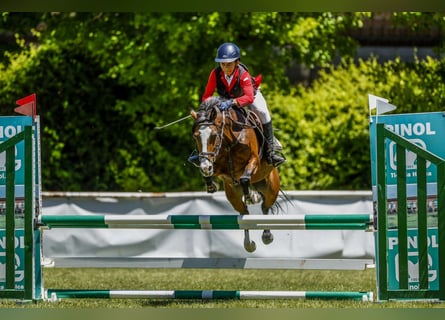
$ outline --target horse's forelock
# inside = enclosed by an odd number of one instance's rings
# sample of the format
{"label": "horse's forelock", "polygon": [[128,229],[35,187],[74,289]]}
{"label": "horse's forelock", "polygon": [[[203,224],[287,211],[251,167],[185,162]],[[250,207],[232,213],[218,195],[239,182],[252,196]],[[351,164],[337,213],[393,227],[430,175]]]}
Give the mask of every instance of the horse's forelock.
{"label": "horse's forelock", "polygon": [[198,114],[198,116],[195,121],[195,124],[211,121],[212,113],[215,109],[218,113],[219,109],[217,107],[221,101],[219,97],[211,97],[203,101],[199,107]]}
{"label": "horse's forelock", "polygon": [[205,110],[209,110],[220,103],[221,101],[222,100],[218,97],[210,97],[203,101],[199,108],[201,111],[201,109]]}
{"label": "horse's forelock", "polygon": [[218,101],[218,97],[210,97],[201,103],[198,110],[197,114],[197,118],[195,119],[194,124],[192,128],[192,132],[194,132],[199,124],[210,121],[210,116],[211,112]]}

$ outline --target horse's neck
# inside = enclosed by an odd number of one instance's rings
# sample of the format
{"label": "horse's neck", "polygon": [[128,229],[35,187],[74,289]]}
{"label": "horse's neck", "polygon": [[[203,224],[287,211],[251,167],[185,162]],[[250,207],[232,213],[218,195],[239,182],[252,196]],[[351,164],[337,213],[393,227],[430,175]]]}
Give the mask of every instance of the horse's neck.
{"label": "horse's neck", "polygon": [[241,131],[233,131],[233,123],[231,120],[226,117],[222,123],[223,143],[224,144],[228,145],[232,145],[236,143],[241,133]]}
{"label": "horse's neck", "polygon": [[[220,123],[220,129],[222,133],[223,144],[226,148],[230,148],[239,143],[240,137],[243,136],[245,137],[247,130],[253,130],[249,125],[248,118],[240,119],[236,111],[232,111],[229,115],[222,113],[218,115],[214,122]],[[252,139],[256,139],[256,135],[255,137],[251,137]]]}

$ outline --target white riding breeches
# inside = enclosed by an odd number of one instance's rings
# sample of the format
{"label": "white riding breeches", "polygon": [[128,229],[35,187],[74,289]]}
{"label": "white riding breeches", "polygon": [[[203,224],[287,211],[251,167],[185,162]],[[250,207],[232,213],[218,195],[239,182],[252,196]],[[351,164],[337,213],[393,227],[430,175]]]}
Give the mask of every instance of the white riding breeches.
{"label": "white riding breeches", "polygon": [[253,103],[254,104],[249,105],[249,109],[255,113],[259,118],[262,124],[263,124],[267,123],[271,121],[271,116],[267,106],[267,103],[260,90],[258,88]]}

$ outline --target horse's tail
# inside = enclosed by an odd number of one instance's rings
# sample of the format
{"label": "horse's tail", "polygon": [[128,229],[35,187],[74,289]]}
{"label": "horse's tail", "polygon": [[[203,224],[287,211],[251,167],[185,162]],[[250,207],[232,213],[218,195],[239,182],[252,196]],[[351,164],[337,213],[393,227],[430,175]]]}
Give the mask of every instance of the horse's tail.
{"label": "horse's tail", "polygon": [[[293,206],[295,206],[294,205],[289,197],[281,187],[279,190],[279,198],[282,199],[286,206],[289,204]],[[277,214],[281,212],[284,212],[284,209],[281,203],[277,201],[276,201],[270,209],[272,214]]]}
{"label": "horse's tail", "polygon": [[280,188],[279,193],[280,193],[280,197],[282,197],[286,202],[290,202],[293,205],[290,199],[287,194],[286,194],[282,188]]}

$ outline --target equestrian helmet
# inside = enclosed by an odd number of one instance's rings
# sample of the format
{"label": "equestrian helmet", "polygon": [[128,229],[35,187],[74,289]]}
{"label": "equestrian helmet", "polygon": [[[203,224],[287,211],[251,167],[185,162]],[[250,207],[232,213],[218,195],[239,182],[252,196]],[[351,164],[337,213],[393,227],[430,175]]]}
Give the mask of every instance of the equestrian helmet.
{"label": "equestrian helmet", "polygon": [[223,43],[217,50],[217,54],[215,60],[215,61],[219,63],[222,62],[232,62],[237,60],[240,59],[240,50],[237,45],[236,45],[232,43]]}

